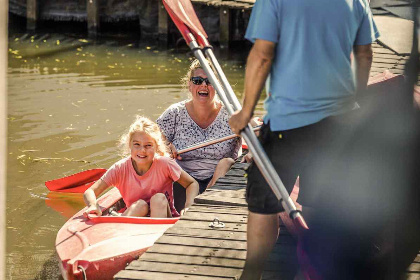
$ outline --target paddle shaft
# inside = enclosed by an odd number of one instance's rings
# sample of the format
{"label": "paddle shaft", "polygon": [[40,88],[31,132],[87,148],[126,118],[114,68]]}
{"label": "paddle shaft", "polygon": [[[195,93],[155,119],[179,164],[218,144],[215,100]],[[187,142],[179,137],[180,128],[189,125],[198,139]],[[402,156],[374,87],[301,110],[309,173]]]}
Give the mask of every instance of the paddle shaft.
{"label": "paddle shaft", "polygon": [[[181,154],[204,147],[218,143],[232,139],[239,136],[235,135],[237,134],[232,134],[221,138],[215,139],[210,140],[199,143],[185,148],[180,150],[176,153]],[[251,129],[254,131],[258,131],[261,127],[262,126],[257,126]]]}
{"label": "paddle shaft", "polygon": [[[293,220],[297,218],[304,222],[293,201],[290,197],[284,185],[266,154],[260,143],[255,135],[252,131],[252,127],[250,124],[240,133],[247,143],[249,149],[253,155],[253,159],[256,164],[275,195],[281,202],[285,210]],[[232,115],[237,110],[242,109],[237,98],[227,80],[211,49],[206,47],[205,52],[215,68],[223,84],[223,88],[216,76],[197,42],[194,39],[189,45],[209,79],[226,108],[229,114]],[[229,98],[227,96],[226,91],[228,92]]]}

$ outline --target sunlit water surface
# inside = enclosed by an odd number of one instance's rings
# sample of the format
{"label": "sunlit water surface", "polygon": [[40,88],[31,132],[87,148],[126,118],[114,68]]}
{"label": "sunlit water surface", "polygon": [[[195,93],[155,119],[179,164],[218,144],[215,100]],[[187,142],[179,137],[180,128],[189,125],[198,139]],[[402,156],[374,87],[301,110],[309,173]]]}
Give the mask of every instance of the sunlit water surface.
{"label": "sunlit water surface", "polygon": [[[190,61],[190,52],[177,50],[160,50],[145,44],[106,41],[94,43],[86,39],[52,34],[39,34],[33,37],[22,34],[14,34],[9,37],[8,96],[7,230],[6,256],[7,260],[7,279],[59,279],[60,275],[54,246],[56,234],[65,221],[84,206],[81,194],[49,193],[44,185],[45,181],[69,175],[91,168],[107,168],[121,157],[115,143],[137,114],[141,114],[154,120],[170,105],[188,97],[179,82]],[[244,54],[220,61],[228,78],[240,98],[243,88],[244,66]]]}

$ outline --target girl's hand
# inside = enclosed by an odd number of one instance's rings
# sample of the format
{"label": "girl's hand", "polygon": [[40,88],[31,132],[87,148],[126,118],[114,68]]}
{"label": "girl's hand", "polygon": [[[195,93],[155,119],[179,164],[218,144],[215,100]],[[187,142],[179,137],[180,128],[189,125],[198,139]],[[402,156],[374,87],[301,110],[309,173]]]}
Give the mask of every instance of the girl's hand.
{"label": "girl's hand", "polygon": [[170,157],[174,159],[182,160],[182,157],[178,155],[178,153],[176,148],[171,142],[169,145],[170,155]]}
{"label": "girl's hand", "polygon": [[186,213],[189,209],[190,208],[185,208],[181,210],[180,215],[182,216],[186,214]]}
{"label": "girl's hand", "polygon": [[88,207],[83,214],[87,217],[89,213],[90,214],[96,214],[97,216],[101,216],[102,214],[102,212],[98,204],[96,202],[95,204]]}

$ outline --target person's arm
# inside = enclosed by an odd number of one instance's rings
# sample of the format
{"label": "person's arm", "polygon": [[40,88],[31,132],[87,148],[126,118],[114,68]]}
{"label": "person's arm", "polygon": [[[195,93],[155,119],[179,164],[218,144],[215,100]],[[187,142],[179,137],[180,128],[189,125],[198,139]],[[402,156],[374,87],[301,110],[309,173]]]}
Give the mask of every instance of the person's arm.
{"label": "person's arm", "polygon": [[101,179],[99,179],[88,189],[84,192],[84,199],[85,203],[88,207],[84,214],[88,214],[95,213],[99,216],[101,216],[102,212],[97,202],[97,196],[98,196],[105,191],[108,187],[108,185]]}
{"label": "person's arm", "polygon": [[166,139],[166,138],[163,134],[164,140],[169,149],[170,155],[171,158],[175,159],[182,160],[182,157],[179,155],[178,154],[177,150],[174,144]]}
{"label": "person's arm", "polygon": [[235,112],[230,119],[229,122],[233,132],[239,135],[241,130],[245,127],[252,118],[254,109],[258,101],[267,78],[270,72],[273,58],[274,58],[276,43],[269,41],[257,39],[254,44],[248,56],[245,74],[245,85],[243,106],[242,110]]}
{"label": "person's arm", "polygon": [[[173,139],[175,131],[175,125],[172,124],[174,123],[176,124],[176,122],[172,122],[169,120],[174,120],[176,117],[176,113],[169,107],[156,121],[156,122],[159,127],[162,134],[164,140],[169,149],[169,155],[170,157],[175,159],[182,160],[182,157],[178,155],[178,152],[174,144],[172,144]],[[168,139],[168,138],[168,137],[172,139]]]}
{"label": "person's arm", "polygon": [[183,215],[194,202],[194,198],[198,195],[199,191],[199,186],[196,180],[183,170],[181,170],[180,178],[176,181],[186,189],[186,197],[185,208],[181,211],[181,215]]}
{"label": "person's arm", "polygon": [[355,65],[356,67],[355,71],[356,79],[356,89],[358,94],[365,92],[367,85],[371,66],[373,57],[373,53],[372,49],[371,44],[366,45],[355,45],[353,49],[354,51]]}

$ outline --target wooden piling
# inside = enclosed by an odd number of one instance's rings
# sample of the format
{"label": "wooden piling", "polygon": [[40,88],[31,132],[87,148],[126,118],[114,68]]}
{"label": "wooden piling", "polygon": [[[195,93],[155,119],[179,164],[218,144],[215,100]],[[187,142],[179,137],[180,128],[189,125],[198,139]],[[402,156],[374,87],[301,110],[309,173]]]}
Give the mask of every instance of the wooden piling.
{"label": "wooden piling", "polygon": [[220,37],[219,38],[220,48],[223,49],[227,49],[229,48],[230,36],[230,21],[231,23],[230,16],[230,10],[228,6],[221,6],[219,11],[219,15],[220,19],[219,26]]}
{"label": "wooden piling", "polygon": [[163,4],[159,3],[158,14],[158,43],[160,47],[167,47],[168,45],[168,39],[169,31],[168,27],[169,25],[168,18],[169,20],[168,14]]}
{"label": "wooden piling", "polygon": [[87,20],[88,36],[92,38],[96,37],[98,34],[100,26],[99,7],[99,0],[87,0],[86,6],[87,12]]}
{"label": "wooden piling", "polygon": [[27,17],[27,29],[31,31],[35,30],[37,26],[37,22],[39,18],[39,9],[38,4],[39,6],[38,0],[27,0],[26,5],[27,3],[27,9],[26,13]]}

